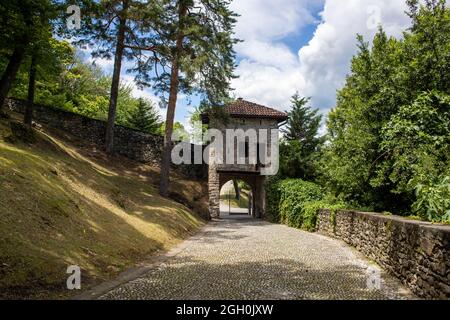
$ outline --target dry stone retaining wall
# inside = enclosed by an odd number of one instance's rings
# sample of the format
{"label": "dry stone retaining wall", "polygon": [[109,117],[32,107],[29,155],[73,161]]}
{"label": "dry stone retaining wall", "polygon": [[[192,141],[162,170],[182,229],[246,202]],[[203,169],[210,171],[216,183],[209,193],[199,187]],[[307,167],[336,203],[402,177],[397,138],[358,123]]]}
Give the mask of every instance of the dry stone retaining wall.
{"label": "dry stone retaining wall", "polygon": [[440,225],[406,219],[401,217],[381,214],[341,210],[335,212],[325,209],[319,211],[317,226],[317,232],[340,239],[351,245],[366,256],[379,264],[390,273],[394,275],[411,288],[414,293],[421,297],[427,298],[450,299],[450,226]]}
{"label": "dry stone retaining wall", "polygon": [[[77,114],[48,106],[35,104],[33,117],[35,121],[42,123],[54,128],[66,131],[75,136],[82,139],[98,145],[99,147],[103,147],[105,138],[106,126],[106,122],[90,118]],[[161,160],[162,150],[164,142],[163,136],[144,133],[139,131],[118,125],[116,125],[114,135],[114,152],[140,162],[147,163],[159,164]],[[182,172],[192,178],[206,178],[207,170],[206,165],[187,165],[183,164],[176,167]],[[7,99],[6,106],[13,111],[24,113],[25,107],[25,101],[16,99]],[[195,150],[192,146],[191,150]]]}

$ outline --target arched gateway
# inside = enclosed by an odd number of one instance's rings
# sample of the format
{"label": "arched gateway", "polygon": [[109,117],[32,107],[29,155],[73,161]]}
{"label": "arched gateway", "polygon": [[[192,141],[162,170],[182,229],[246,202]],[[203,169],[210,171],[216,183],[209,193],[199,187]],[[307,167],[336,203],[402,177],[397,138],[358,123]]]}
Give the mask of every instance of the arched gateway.
{"label": "arched gateway", "polygon": [[[229,120],[225,122],[217,119],[209,119],[208,114],[202,114],[202,122],[209,125],[209,129],[216,129],[216,134],[221,133],[222,143],[216,145],[212,143],[209,152],[208,182],[209,192],[209,211],[212,218],[220,218],[220,189],[228,180],[244,180],[251,188],[252,199],[250,211],[253,217],[262,218],[265,212],[265,192],[264,187],[266,176],[265,170],[268,166],[268,161],[260,155],[271,155],[271,131],[275,132],[279,125],[287,119],[287,114],[283,112],[238,98],[235,102],[224,107],[225,111],[229,116]],[[239,154],[245,159],[245,164],[238,160]],[[254,140],[252,134],[256,131],[256,143],[252,143]],[[228,161],[230,153],[233,161]]]}

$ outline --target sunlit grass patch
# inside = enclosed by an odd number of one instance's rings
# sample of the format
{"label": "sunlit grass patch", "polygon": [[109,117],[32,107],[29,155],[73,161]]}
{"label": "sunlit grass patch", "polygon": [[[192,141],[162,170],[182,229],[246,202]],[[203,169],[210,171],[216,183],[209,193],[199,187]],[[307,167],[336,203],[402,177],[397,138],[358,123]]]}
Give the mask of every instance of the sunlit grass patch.
{"label": "sunlit grass patch", "polygon": [[[204,222],[197,214],[179,203],[160,197],[155,186],[158,180],[157,169],[133,162],[127,159],[109,159],[103,154],[98,158],[89,156],[88,152],[49,132],[37,132],[38,141],[31,145],[18,142],[11,145],[3,140],[9,133],[5,119],[0,124],[0,297],[7,298],[44,297],[64,297],[71,294],[65,287],[67,265],[75,264],[82,267],[83,288],[109,278],[147,256],[159,250],[166,250],[197,230]],[[186,202],[201,198],[203,187],[200,182],[188,181],[176,173],[174,187],[186,193]],[[192,188],[179,187],[190,184]]]}

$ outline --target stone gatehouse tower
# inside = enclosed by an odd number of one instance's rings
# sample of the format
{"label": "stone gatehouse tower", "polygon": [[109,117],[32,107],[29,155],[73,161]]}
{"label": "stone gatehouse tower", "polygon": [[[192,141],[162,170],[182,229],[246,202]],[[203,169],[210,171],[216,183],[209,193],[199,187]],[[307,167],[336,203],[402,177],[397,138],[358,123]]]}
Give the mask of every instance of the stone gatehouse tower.
{"label": "stone gatehouse tower", "polygon": [[[220,218],[220,190],[225,183],[230,180],[244,180],[251,188],[251,202],[249,205],[249,210],[254,218],[260,218],[264,216],[266,199],[264,186],[267,175],[260,174],[265,166],[261,161],[260,156],[260,148],[267,148],[262,152],[266,151],[270,155],[270,148],[266,147],[271,141],[270,132],[264,143],[259,129],[266,129],[269,133],[271,129],[277,129],[281,123],[287,120],[287,114],[283,112],[238,98],[236,101],[224,107],[224,111],[230,116],[226,124],[222,120],[210,119],[207,114],[202,114],[202,122],[209,125],[209,129],[214,129],[222,133],[223,141],[223,145],[222,156],[217,148],[211,147],[209,151],[208,185],[209,191],[209,211],[211,218]],[[227,136],[227,129],[237,130],[240,129],[247,133],[249,128],[258,131],[256,148],[248,146],[249,136],[244,137],[244,143],[233,137]],[[237,157],[238,149],[245,154],[245,164],[240,164],[236,161],[232,164],[225,164],[229,161],[222,162],[213,160],[222,157],[225,161],[226,155],[226,148],[231,142],[235,152],[235,161]],[[255,163],[248,159],[252,157],[257,160]],[[227,137],[232,141],[227,141]]]}

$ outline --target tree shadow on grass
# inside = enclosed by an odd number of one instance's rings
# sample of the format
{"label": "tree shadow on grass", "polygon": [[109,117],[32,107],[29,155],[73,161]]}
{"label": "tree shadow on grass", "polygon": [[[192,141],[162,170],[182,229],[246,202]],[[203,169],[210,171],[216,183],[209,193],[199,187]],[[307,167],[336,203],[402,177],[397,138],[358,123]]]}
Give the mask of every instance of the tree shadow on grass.
{"label": "tree shadow on grass", "polygon": [[[165,249],[192,234],[203,222],[183,206],[158,196],[152,186],[147,187],[146,182],[129,176],[124,177],[116,171],[69,150],[59,143],[45,137],[35,145],[6,144],[0,150],[0,185],[2,189],[0,196],[0,226],[1,230],[0,239],[0,298],[67,297],[66,280],[66,269],[68,265],[78,265],[82,268],[83,289],[87,285],[113,277],[119,272],[158,250]],[[130,202],[121,207],[117,202],[119,194],[114,192],[128,186]]]}

